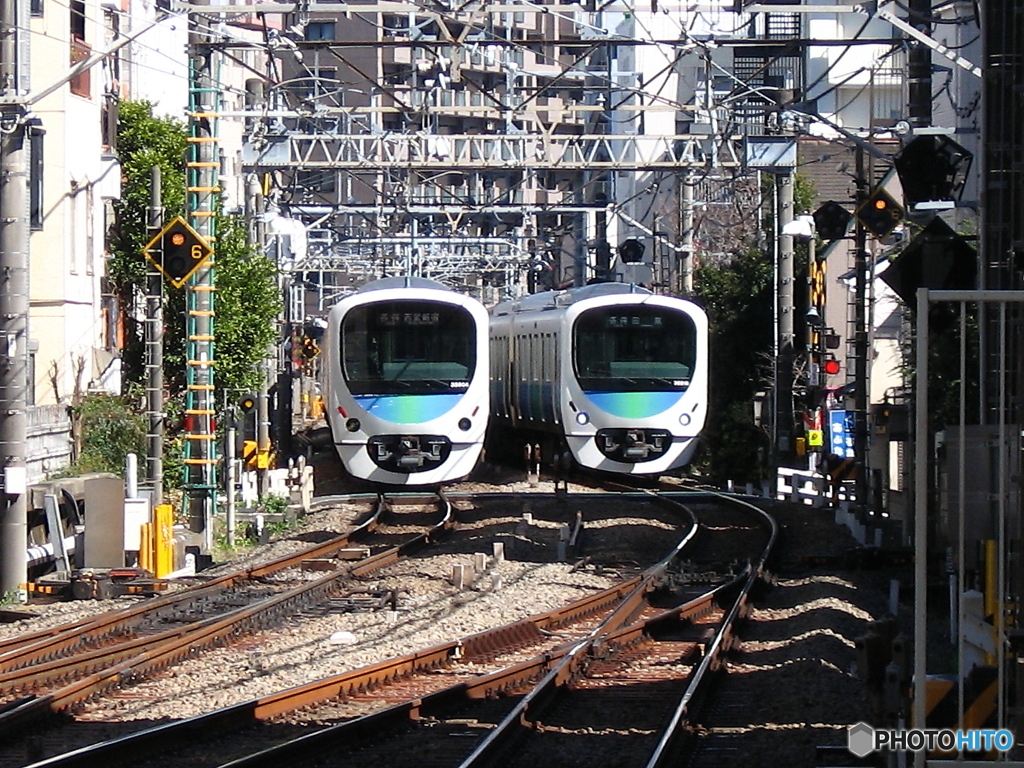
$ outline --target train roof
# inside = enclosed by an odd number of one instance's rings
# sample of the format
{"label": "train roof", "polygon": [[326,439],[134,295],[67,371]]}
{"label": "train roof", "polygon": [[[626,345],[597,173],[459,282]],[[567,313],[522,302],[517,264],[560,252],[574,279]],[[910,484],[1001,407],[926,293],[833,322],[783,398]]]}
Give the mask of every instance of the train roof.
{"label": "train roof", "polygon": [[423,277],[401,277],[386,277],[364,284],[355,293],[362,293],[377,290],[383,290],[401,288],[415,288],[437,290],[452,291],[452,289],[438,282]]}
{"label": "train roof", "polygon": [[653,295],[651,291],[636,285],[618,282],[604,282],[555,291],[548,291],[529,295],[497,304],[492,311],[494,315],[499,315],[525,311],[533,311],[567,306],[579,301],[603,296],[627,294],[638,294]]}

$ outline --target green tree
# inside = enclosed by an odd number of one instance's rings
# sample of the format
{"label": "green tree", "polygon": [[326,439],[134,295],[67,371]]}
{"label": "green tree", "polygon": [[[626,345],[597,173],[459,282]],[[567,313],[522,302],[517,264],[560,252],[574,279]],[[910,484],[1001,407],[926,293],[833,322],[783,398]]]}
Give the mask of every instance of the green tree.
{"label": "green tree", "polygon": [[[74,407],[74,416],[78,424],[81,436],[81,448],[73,469],[77,473],[110,472],[121,476],[124,471],[126,454],[133,452],[144,458],[146,451],[146,426],[144,417],[133,410],[128,398],[95,392],[84,397]],[[140,461],[140,467],[144,466],[144,461]]]}
{"label": "green tree", "polygon": [[773,269],[770,258],[752,246],[726,263],[699,266],[695,273],[696,296],[708,313],[711,332],[709,419],[702,440],[701,468],[717,483],[732,479],[738,482],[756,482],[764,476],[769,441],[764,430],[753,424],[753,404],[754,394],[771,378],[771,353],[773,345]]}
{"label": "green tree", "polygon": [[[241,217],[219,216],[216,242],[215,355],[217,363],[214,381],[218,391],[226,394],[231,401],[239,391],[258,389],[260,384],[259,365],[276,336],[275,320],[282,305],[275,264],[253,246],[246,244],[246,231]],[[186,352],[185,323],[178,323],[165,330],[165,375],[173,393],[183,391],[185,384]],[[187,290],[173,290],[167,294],[167,314],[174,317],[185,317]]]}
{"label": "green tree", "polygon": [[[116,224],[111,241],[111,256],[108,269],[111,284],[121,303],[127,336],[123,356],[125,386],[144,382],[143,326],[134,319],[140,316],[146,288],[146,261],[140,252],[151,236],[146,227],[151,193],[151,168],[161,167],[161,195],[166,221],[185,212],[187,126],[179,120],[154,117],[150,103],[126,101],[119,106],[118,151],[122,166],[122,198],[115,204]],[[275,321],[281,306],[275,264],[246,243],[244,219],[219,212],[215,219],[216,307],[216,386],[223,392],[255,388],[259,382],[258,364],[276,335]],[[165,283],[165,338],[164,349],[165,377],[172,399],[184,389],[186,345],[185,310],[188,290],[172,288]]]}
{"label": "green tree", "polygon": [[[185,213],[186,189],[187,126],[179,120],[154,117],[150,103],[127,101],[120,103],[118,129],[118,152],[122,168],[122,195],[115,205],[116,223],[112,231],[108,278],[121,306],[126,338],[121,358],[125,391],[138,391],[145,379],[144,326],[138,319],[144,315],[148,261],[140,253],[153,235],[147,229],[151,190],[151,173],[154,166],[161,168],[161,200],[166,221]],[[213,223],[216,294],[215,355],[216,359],[215,402],[224,402],[239,390],[257,388],[260,382],[259,365],[276,336],[276,319],[281,307],[276,265],[246,242],[245,219],[218,211]],[[165,459],[168,467],[180,461],[181,445],[174,432],[184,406],[187,349],[186,306],[190,292],[164,284],[164,378],[168,396],[169,429]],[[104,425],[83,420],[83,431],[108,429]],[[124,398],[121,405],[129,411],[138,406],[138,398]],[[165,467],[165,478],[173,485],[176,474]],[[122,443],[112,437],[103,443]]]}
{"label": "green tree", "polygon": [[142,384],[144,372],[144,329],[138,318],[143,316],[147,263],[141,252],[151,236],[147,229],[151,191],[151,171],[154,166],[161,169],[161,199],[169,218],[184,210],[185,198],[184,166],[187,148],[187,131],[183,122],[167,118],[154,118],[149,102],[124,101],[119,104],[117,144],[122,171],[121,198],[114,203],[115,221],[110,240],[110,255],[107,268],[109,281],[122,309],[125,337],[122,353],[122,368],[125,386]]}

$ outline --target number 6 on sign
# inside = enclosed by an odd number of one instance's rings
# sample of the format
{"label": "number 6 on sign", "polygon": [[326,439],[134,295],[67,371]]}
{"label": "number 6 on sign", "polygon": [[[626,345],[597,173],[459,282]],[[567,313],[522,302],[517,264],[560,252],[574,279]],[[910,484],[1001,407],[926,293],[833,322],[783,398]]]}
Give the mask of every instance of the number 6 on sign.
{"label": "number 6 on sign", "polygon": [[200,235],[181,217],[176,217],[143,248],[142,252],[151,263],[177,288],[181,288],[189,278],[203,265],[214,251],[209,243]]}

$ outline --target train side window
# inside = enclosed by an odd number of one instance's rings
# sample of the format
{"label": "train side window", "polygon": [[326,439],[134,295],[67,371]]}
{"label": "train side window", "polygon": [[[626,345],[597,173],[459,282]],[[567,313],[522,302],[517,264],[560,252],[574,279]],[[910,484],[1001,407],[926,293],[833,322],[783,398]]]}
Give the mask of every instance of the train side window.
{"label": "train side window", "polygon": [[538,333],[537,338],[538,362],[538,367],[537,374],[538,380],[543,381],[546,368],[545,351],[543,341],[543,335]]}
{"label": "train side window", "polygon": [[549,377],[549,351],[547,338],[547,334],[540,334],[541,358],[541,380],[544,382],[548,381]]}

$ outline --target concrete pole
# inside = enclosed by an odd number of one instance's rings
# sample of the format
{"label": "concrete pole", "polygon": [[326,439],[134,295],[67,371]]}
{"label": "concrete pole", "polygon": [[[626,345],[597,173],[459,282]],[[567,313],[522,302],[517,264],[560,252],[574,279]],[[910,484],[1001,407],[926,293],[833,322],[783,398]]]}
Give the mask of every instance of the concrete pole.
{"label": "concrete pole", "polygon": [[25,111],[18,89],[22,74],[18,59],[19,37],[27,26],[28,19],[19,19],[17,0],[0,0],[0,94],[5,101],[0,108],[0,220],[0,465],[3,469],[3,492],[0,496],[0,596],[13,596],[25,601],[24,584],[27,580],[27,482],[26,449],[27,422],[29,281],[28,260],[29,237],[27,180],[28,150],[24,121]]}
{"label": "concrete pole", "polygon": [[694,196],[693,175],[692,171],[684,171],[681,186],[681,228],[682,232],[681,243],[682,249],[681,287],[684,295],[691,296],[694,289],[693,280],[694,260],[693,245],[694,223]]}
{"label": "concrete pole", "polygon": [[[857,218],[855,233],[854,363],[853,370],[855,430],[854,435],[854,458],[857,470],[855,482],[856,492],[856,517],[861,524],[866,523],[870,492],[869,477],[867,413],[868,409],[869,375],[868,355],[869,351],[869,322],[868,281],[871,268],[867,247],[865,227]],[[859,209],[869,194],[863,147],[857,147],[856,154],[856,170],[857,196],[855,208]]]}
{"label": "concrete pole", "polygon": [[[162,460],[164,440],[163,388],[163,279],[161,273],[150,264],[147,270],[147,309],[145,327],[145,341],[147,386],[146,390],[148,427],[147,434],[147,480],[152,490],[152,503],[154,507],[163,503],[163,465]],[[161,190],[161,168],[155,165],[151,171],[151,195],[147,233],[151,240],[163,227],[163,213]]]}
{"label": "concrete pole", "polygon": [[781,234],[786,226],[793,220],[794,194],[793,186],[794,176],[792,169],[786,169],[775,176],[778,187],[777,235],[779,252],[778,283],[779,350],[777,359],[776,388],[777,397],[776,404],[777,443],[776,448],[780,461],[792,455],[793,406],[794,320],[794,255],[793,236]]}
{"label": "concrete pole", "polygon": [[[269,350],[260,367],[261,377],[257,400],[257,455],[258,459],[257,474],[258,497],[262,499],[268,491],[269,454],[271,449],[270,430],[271,422],[269,412]],[[265,211],[265,201],[258,182],[254,185],[250,185],[250,191],[254,193],[252,199],[252,206],[254,217],[254,225],[250,228],[255,239],[254,243],[260,254],[264,254],[266,245],[265,240],[266,227],[263,218]]]}
{"label": "concrete pole", "polygon": [[225,451],[226,503],[226,541],[229,548],[234,547],[236,531],[236,499],[235,488],[237,481],[237,460],[235,448],[236,436],[236,430],[233,425],[229,425],[226,430]]}

